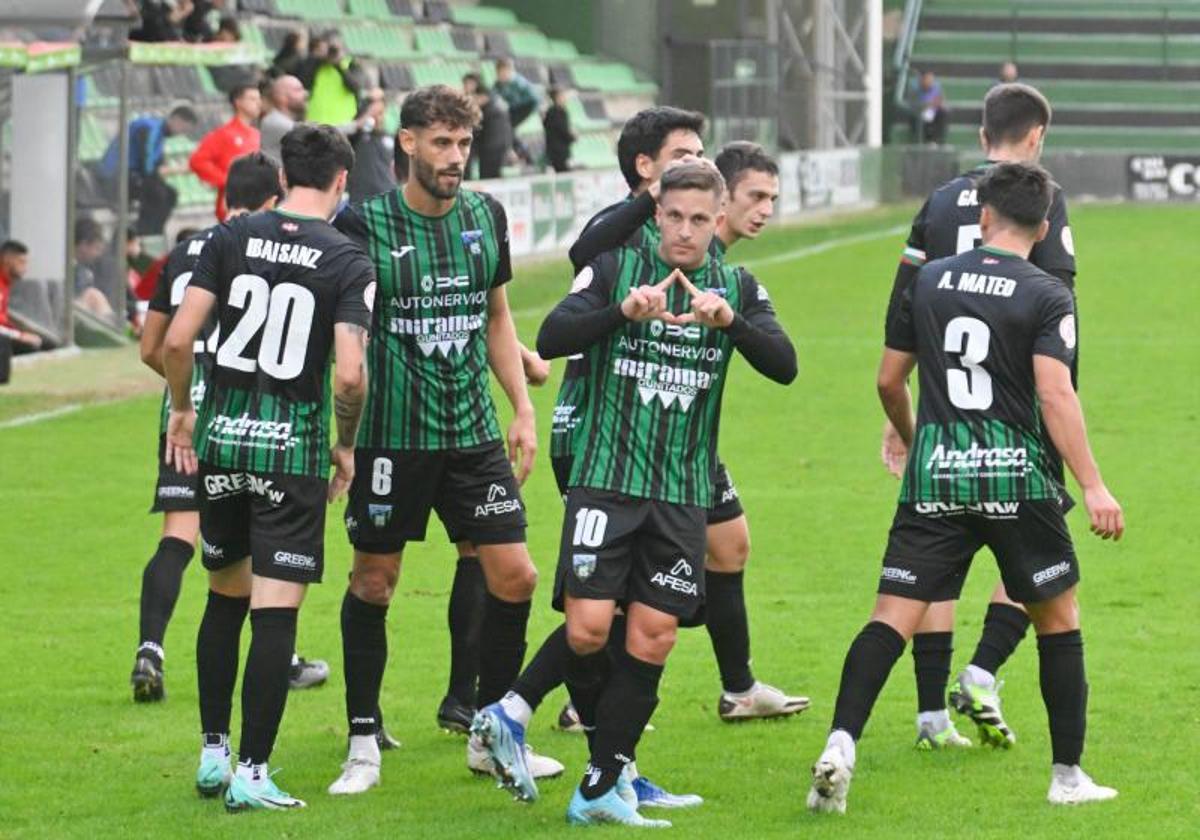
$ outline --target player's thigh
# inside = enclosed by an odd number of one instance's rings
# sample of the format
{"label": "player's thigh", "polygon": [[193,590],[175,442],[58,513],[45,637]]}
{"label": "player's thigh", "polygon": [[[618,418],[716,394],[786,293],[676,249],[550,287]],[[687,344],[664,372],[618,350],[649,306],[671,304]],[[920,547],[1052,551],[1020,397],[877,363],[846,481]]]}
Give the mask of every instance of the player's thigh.
{"label": "player's thigh", "polygon": [[302,605],[307,589],[307,584],[267,577],[253,575],[251,589],[251,609],[276,608],[288,608],[297,609]]}
{"label": "player's thigh", "polygon": [[949,600],[931,603],[925,611],[916,632],[920,633],[951,632],[954,627],[957,601]]}
{"label": "player's thigh", "polygon": [[199,532],[199,514],[197,510],[178,510],[165,512],[163,518],[162,537],[178,539],[191,545],[195,545]]}
{"label": "player's thigh", "polygon": [[972,559],[983,543],[965,521],[965,513],[961,507],[915,504],[900,504],[893,519],[884,556],[877,593],[881,595],[890,595],[926,603],[958,600]]}
{"label": "player's thigh", "polygon": [[252,577],[250,559],[248,555],[239,561],[221,568],[207,571],[210,590],[226,597],[233,598],[250,598],[252,591]]}
{"label": "player's thigh", "polygon": [[1056,500],[1019,501],[1016,514],[1002,519],[978,517],[976,527],[996,557],[1007,594],[1012,599],[1027,606],[1052,599],[1061,593],[1073,588],[1080,580],[1079,566],[1060,502]]}
{"label": "player's thigh", "polygon": [[921,628],[923,620],[930,606],[928,602],[909,597],[882,593],[877,595],[877,599],[870,618],[871,621],[887,624],[907,641]]}
{"label": "player's thigh", "polygon": [[564,612],[568,644],[574,653],[585,656],[603,650],[608,640],[617,603],[611,599],[576,597],[565,595],[562,607]]}
{"label": "player's thigh", "polygon": [[526,541],[526,525],[525,508],[516,479],[501,443],[497,441],[476,447],[447,451],[445,470],[434,501],[434,506],[450,537],[456,540],[469,540],[479,548],[482,561],[486,546],[522,544]]}
{"label": "player's thigh", "polygon": [[391,555],[401,553],[407,541],[424,541],[429,516],[443,476],[444,453],[435,451],[397,450],[363,447],[355,451],[355,475],[350,487],[344,520],[349,540],[356,550],[371,554]]}
{"label": "player's thigh", "polygon": [[664,664],[675,644],[680,621],[676,615],[662,611],[643,603],[630,603],[627,614],[625,648],[630,655],[638,659],[660,665]]}
{"label": "player's thigh", "polygon": [[566,599],[626,603],[628,582],[633,560],[633,537],[647,513],[647,503],[608,491],[577,487],[568,491],[554,584],[553,603],[555,609],[564,610]]}
{"label": "player's thigh", "polygon": [[488,591],[499,599],[516,603],[527,601],[531,598],[537,582],[537,572],[524,542],[498,544],[486,544],[477,546],[479,561],[484,574]]}
{"label": "player's thigh", "polygon": [[327,505],[327,482],[320,477],[268,473],[250,474],[251,522],[250,534],[252,569],[255,576],[295,584],[319,583],[323,578],[325,517]]}
{"label": "player's thigh", "polygon": [[202,564],[207,571],[216,572],[241,562],[251,554],[250,528],[251,518],[251,505],[246,474],[239,471],[224,469],[200,463],[198,474],[200,542]]}
{"label": "player's thigh", "polygon": [[1068,632],[1080,629],[1079,611],[1075,585],[1046,600],[1025,605],[1038,636]]}
{"label": "player's thigh", "polygon": [[706,510],[700,507],[649,501],[650,513],[636,534],[634,560],[629,587],[630,599],[676,617],[682,626],[696,626],[704,622],[704,561],[706,545]]}
{"label": "player's thigh", "polygon": [[740,514],[735,518],[714,524],[710,522],[707,526],[707,544],[706,567],[709,571],[721,573],[736,573],[745,569],[750,549],[750,536],[748,522],[744,514]]}

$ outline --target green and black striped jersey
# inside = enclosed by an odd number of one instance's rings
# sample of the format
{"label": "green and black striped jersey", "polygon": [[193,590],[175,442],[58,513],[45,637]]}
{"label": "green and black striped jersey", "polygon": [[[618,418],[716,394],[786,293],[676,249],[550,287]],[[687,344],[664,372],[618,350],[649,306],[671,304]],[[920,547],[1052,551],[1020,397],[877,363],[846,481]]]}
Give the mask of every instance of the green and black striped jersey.
{"label": "green and black striped jersey", "polygon": [[501,439],[490,388],[487,343],[490,292],[512,279],[506,216],[502,206],[488,194],[461,189],[451,211],[440,217],[423,216],[409,207],[400,188],[344,210],[335,221],[337,228],[362,244],[374,264],[378,282],[372,339],[368,352],[368,394],[358,444],[375,448],[431,450],[462,449]]}
{"label": "green and black striped jersey", "polygon": [[[746,271],[728,266],[708,256],[701,267],[686,273],[698,290],[715,290],[727,299],[735,313],[735,323],[726,329],[713,329],[693,323],[676,325],[659,320],[629,322],[615,309],[613,330],[590,346],[586,353],[586,404],[569,484],[673,503],[708,507],[711,503],[721,400],[729,362],[739,334],[764,332],[781,339],[794,369],[794,353],[776,320],[766,292]],[[577,275],[572,292],[548,318],[539,340],[562,324],[555,316],[614,310],[633,287],[657,283],[674,271],[660,256],[656,245],[608,251]],[[677,284],[668,290],[669,309],[677,314],[690,311],[690,297]]]}
{"label": "green and black striped jersey", "polygon": [[372,267],[363,251],[324,220],[270,211],[236,218],[216,228],[201,253],[189,284],[216,294],[219,336],[211,380],[196,424],[197,454],[204,463],[231,470],[326,477],[329,470],[330,363],[336,322],[369,328],[374,278]]}
{"label": "green and black striped jersey", "polygon": [[[210,228],[177,244],[169,254],[148,305],[149,309],[171,318],[181,303],[200,253],[212,233]],[[194,406],[198,407],[202,405],[218,336],[214,317],[202,329],[194,344],[194,361],[191,393]],[[170,407],[169,389],[164,388],[163,402],[160,411],[159,436],[165,435]]]}
{"label": "green and black striped jersey", "polygon": [[902,295],[887,328],[887,347],[916,354],[920,387],[915,438],[910,451],[899,501],[968,504],[1058,499],[1062,490],[1054,475],[1040,429],[1040,418],[1032,357],[1043,354],[1070,366],[1076,347],[1073,295],[1063,283],[1015,254],[984,247],[926,264]]}

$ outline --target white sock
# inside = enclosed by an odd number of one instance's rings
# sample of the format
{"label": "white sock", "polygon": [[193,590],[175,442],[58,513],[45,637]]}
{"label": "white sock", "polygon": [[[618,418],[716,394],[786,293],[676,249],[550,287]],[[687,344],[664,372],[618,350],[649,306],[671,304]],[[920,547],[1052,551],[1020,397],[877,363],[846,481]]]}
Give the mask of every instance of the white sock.
{"label": "white sock", "polygon": [[350,735],[348,755],[350,759],[361,759],[379,765],[381,761],[378,743],[374,735]]}
{"label": "white sock", "polygon": [[836,746],[841,751],[849,766],[853,768],[856,762],[856,747],[854,739],[844,730],[838,729],[831,732],[827,740],[826,749]]}
{"label": "white sock", "polygon": [[917,722],[918,730],[926,724],[936,732],[944,730],[950,726],[950,721],[947,710],[943,709],[935,711],[927,711],[919,712],[917,716]]}
{"label": "white sock", "polygon": [[982,687],[989,689],[993,689],[995,685],[995,675],[975,665],[968,665],[966,670],[972,682]]}
{"label": "white sock", "polygon": [[636,762],[629,762],[625,767],[625,772],[627,776],[627,779],[631,781],[638,778],[639,774],[636,766]]}
{"label": "white sock", "polygon": [[725,692],[726,696],[736,699],[741,699],[747,697],[759,687],[758,681],[755,681],[750,688],[742,692]]}
{"label": "white sock", "polygon": [[139,646],[138,652],[145,650],[151,651],[159,657],[160,662],[165,662],[165,653],[163,649],[159,644],[149,641],[143,641]]}
{"label": "white sock", "polygon": [[512,691],[508,691],[499,702],[500,706],[509,717],[523,726],[527,729],[534,711],[524,698]]}
{"label": "white sock", "polygon": [[245,781],[257,782],[268,777],[268,765],[265,763],[257,765],[253,765],[248,763],[239,763],[236,768],[236,775]]}
{"label": "white sock", "polygon": [[202,757],[217,759],[219,760],[228,758],[230,754],[227,735],[221,734],[217,743],[211,744],[208,741],[208,737],[202,735]]}
{"label": "white sock", "polygon": [[293,652],[291,660],[291,664],[293,667],[298,665],[300,660],[297,653]]}
{"label": "white sock", "polygon": [[1052,773],[1054,778],[1066,784],[1073,786],[1079,784],[1084,775],[1079,765],[1067,765],[1055,763],[1052,766]]}

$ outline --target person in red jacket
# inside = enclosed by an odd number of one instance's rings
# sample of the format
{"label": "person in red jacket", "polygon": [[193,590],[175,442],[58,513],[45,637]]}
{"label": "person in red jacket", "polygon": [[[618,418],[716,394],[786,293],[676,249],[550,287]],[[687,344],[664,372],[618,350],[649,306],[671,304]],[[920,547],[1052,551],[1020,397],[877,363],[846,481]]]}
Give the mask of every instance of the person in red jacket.
{"label": "person in red jacket", "polygon": [[254,125],[261,113],[261,96],[257,86],[247,83],[235,86],[230,92],[229,97],[234,113],[230,121],[205,135],[190,158],[189,166],[198,177],[218,190],[215,210],[218,221],[224,221],[227,211],[224,199],[225,184],[231,162],[236,158],[260,150],[260,132]]}

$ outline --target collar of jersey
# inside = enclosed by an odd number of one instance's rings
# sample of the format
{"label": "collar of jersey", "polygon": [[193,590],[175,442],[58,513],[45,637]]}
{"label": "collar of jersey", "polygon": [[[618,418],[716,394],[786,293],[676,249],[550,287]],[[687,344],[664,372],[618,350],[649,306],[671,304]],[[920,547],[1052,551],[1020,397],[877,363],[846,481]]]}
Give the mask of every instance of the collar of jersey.
{"label": "collar of jersey", "polygon": [[[712,258],[710,253],[706,250],[703,264],[694,269],[688,270],[684,270],[684,274],[688,277],[689,281],[694,281],[696,277],[708,268]],[[657,268],[663,269],[668,273],[662,275],[664,279],[671,272],[676,268],[665,262],[659,253],[657,246],[653,250],[653,256]]]}
{"label": "collar of jersey", "polygon": [[993,254],[1012,257],[1019,257],[1019,255],[1014,252],[989,245],[981,245],[980,249]]}
{"label": "collar of jersey", "polygon": [[421,213],[412,208],[408,203],[404,194],[403,184],[396,187],[399,203],[404,211],[418,218],[436,221],[446,218],[457,209],[458,199],[457,195],[454,204],[443,214],[436,216],[432,216]]}
{"label": "collar of jersey", "polygon": [[326,221],[320,217],[297,213],[281,208],[277,207],[272,209],[273,212],[286,217],[299,220],[303,220]]}

